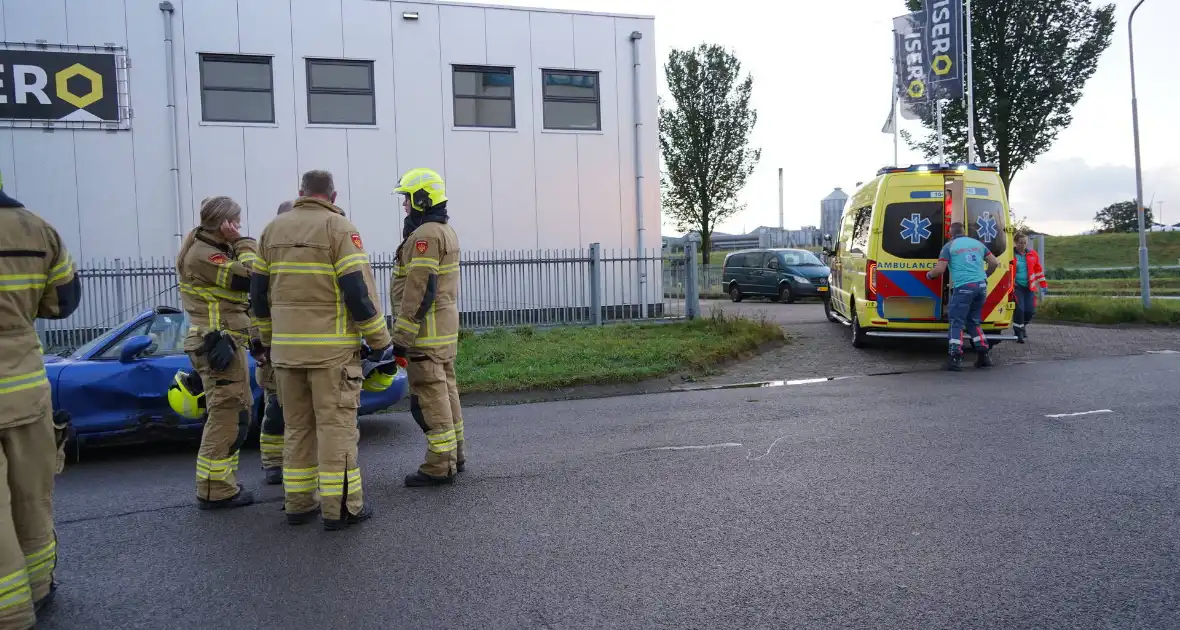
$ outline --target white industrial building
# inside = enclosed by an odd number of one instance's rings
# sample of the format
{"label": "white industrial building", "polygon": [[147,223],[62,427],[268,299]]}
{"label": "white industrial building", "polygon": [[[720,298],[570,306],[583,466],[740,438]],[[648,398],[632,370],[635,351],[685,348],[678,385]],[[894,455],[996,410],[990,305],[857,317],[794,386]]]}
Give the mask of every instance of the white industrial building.
{"label": "white industrial building", "polygon": [[458,3],[345,0],[2,0],[0,73],[0,166],[6,191],[52,222],[78,260],[173,257],[179,235],[193,227],[202,198],[226,194],[242,203],[247,232],[258,235],[280,202],[296,195],[299,174],[312,168],[334,172],[341,205],[359,228],[370,252],[392,252],[400,240],[400,200],[391,192],[401,171],[425,165],[446,177],[452,218],[465,250],[580,248],[597,241],[605,248],[659,248],[660,209],[655,57],[652,18]]}

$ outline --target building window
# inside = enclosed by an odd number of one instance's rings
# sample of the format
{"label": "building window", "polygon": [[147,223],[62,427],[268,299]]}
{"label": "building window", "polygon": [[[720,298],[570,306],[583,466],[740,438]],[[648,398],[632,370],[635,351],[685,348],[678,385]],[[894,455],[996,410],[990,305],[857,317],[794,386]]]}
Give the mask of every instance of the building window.
{"label": "building window", "polygon": [[598,72],[542,70],[543,86],[543,124],[545,129],[558,130],[601,130]]}
{"label": "building window", "polygon": [[202,108],[202,120],[212,122],[275,123],[271,58],[262,56],[203,54],[199,56]]}
{"label": "building window", "polygon": [[478,127],[511,128],[515,127],[514,114],[514,80],[512,68],[472,66],[457,66],[453,66],[454,123],[455,127]]}
{"label": "building window", "polygon": [[306,59],[308,99],[307,115],[309,124],[337,124],[376,125],[373,61]]}

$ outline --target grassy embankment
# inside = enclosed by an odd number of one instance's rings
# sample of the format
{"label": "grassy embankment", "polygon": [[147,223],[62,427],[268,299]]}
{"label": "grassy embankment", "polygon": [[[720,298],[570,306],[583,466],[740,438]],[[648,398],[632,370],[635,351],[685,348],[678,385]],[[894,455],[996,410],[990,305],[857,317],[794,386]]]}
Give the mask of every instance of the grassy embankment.
{"label": "grassy embankment", "polygon": [[656,324],[624,324],[595,327],[567,327],[547,329],[520,328],[494,330],[477,334],[465,332],[461,335],[456,371],[460,390],[465,393],[518,391],[586,385],[602,385],[637,381],[689,370],[700,370],[754,350],[765,343],[785,340],[783,330],[773,322],[735,317],[716,312],[713,316],[691,321]]}
{"label": "grassy embankment", "polygon": [[[1072,269],[1138,266],[1138,235],[1133,233],[1046,237],[1046,250],[1045,261],[1047,269]],[[1158,232],[1147,234],[1149,265],[1180,265],[1180,232]]]}

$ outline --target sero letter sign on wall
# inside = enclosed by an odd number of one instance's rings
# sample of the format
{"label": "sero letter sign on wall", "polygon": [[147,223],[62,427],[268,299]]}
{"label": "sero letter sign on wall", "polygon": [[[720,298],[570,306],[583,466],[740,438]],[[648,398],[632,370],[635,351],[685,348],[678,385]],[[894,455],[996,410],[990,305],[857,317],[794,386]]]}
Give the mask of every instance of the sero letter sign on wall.
{"label": "sero letter sign on wall", "polygon": [[119,122],[120,112],[117,84],[116,54],[111,54],[26,50],[0,50],[0,119],[88,122]]}

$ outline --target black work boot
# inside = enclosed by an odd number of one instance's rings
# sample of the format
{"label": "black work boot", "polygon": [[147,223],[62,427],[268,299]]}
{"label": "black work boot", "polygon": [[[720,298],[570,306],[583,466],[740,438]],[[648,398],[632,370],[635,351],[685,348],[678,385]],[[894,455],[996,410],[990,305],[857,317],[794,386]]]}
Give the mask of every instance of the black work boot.
{"label": "black work boot", "polygon": [[1015,332],[1017,339],[1017,343],[1024,344],[1026,335],[1025,330],[1023,326],[1015,328]]}
{"label": "black work boot", "polygon": [[49,593],[40,599],[34,602],[34,607],[35,615],[40,616],[45,608],[52,604],[59,584],[54,580],[50,585]]}
{"label": "black work boot", "polygon": [[422,487],[446,485],[450,485],[454,483],[455,479],[454,475],[442,476],[438,476],[428,475],[418,471],[405,477],[405,487]]}
{"label": "black work boot", "polygon": [[990,349],[983,349],[977,353],[975,364],[975,368],[983,368],[992,367],[993,363],[990,354]]}
{"label": "black work boot", "polygon": [[947,370],[957,372],[962,371],[962,354],[951,354],[948,360],[947,366]]}
{"label": "black work boot", "polygon": [[374,511],[370,503],[366,502],[359,513],[354,515],[349,513],[345,504],[341,507],[344,517],[340,519],[323,519],[324,531],[336,531],[344,529],[352,525],[360,523],[372,517]]}
{"label": "black work boot", "polygon": [[275,467],[270,467],[264,468],[265,481],[267,485],[278,485],[283,483],[282,468],[280,465]]}
{"label": "black work boot", "polygon": [[311,522],[317,518],[321,512],[320,506],[316,506],[310,510],[302,512],[286,513],[286,518],[287,524],[294,526],[306,524]]}
{"label": "black work boot", "polygon": [[457,472],[461,473],[462,472],[464,471],[465,465],[465,461],[458,461],[457,464]]}
{"label": "black work boot", "polygon": [[232,497],[220,500],[212,500],[198,499],[200,510],[228,509],[247,506],[254,502],[254,498],[252,493],[244,490],[240,483],[238,486],[238,493]]}

